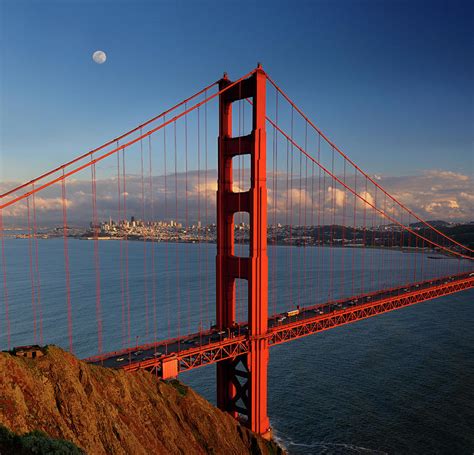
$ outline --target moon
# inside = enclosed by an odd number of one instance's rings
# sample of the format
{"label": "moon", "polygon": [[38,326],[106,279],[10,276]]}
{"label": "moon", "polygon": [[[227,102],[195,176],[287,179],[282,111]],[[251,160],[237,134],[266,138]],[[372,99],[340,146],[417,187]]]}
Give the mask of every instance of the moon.
{"label": "moon", "polygon": [[106,61],[107,57],[105,52],[101,50],[98,50],[93,53],[92,58],[96,64],[102,64]]}

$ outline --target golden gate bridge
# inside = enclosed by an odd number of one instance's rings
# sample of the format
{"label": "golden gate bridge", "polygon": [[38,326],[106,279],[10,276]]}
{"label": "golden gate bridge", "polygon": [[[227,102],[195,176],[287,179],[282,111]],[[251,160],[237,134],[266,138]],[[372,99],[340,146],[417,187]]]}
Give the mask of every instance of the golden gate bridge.
{"label": "golden gate bridge", "polygon": [[[86,358],[89,362],[132,371],[146,369],[162,379],[174,378],[181,372],[217,363],[217,406],[243,421],[255,432],[269,436],[270,425],[267,413],[267,369],[270,347],[309,335],[474,287],[473,250],[441,232],[387,192],[377,180],[362,170],[317,127],[259,65],[254,70],[233,82],[225,77],[128,132],[1,195],[0,212],[3,299],[0,341],[7,349],[24,340],[37,343],[60,339],[72,352],[84,342],[84,329],[77,335],[75,318],[80,318],[87,301],[94,300],[94,323],[87,326],[86,338],[97,337],[97,354]],[[112,216],[123,223],[131,213],[140,214],[143,223],[152,227],[158,215],[167,221],[165,239],[150,229],[138,237],[127,227],[117,238],[119,253],[112,268],[105,270],[100,221]],[[92,282],[77,271],[69,223],[89,215],[93,248],[91,256]],[[14,259],[7,226],[24,227],[27,256],[21,285],[30,295],[27,309],[24,292],[16,298],[9,283],[19,278],[8,271]],[[63,261],[57,278],[40,228],[53,217],[61,227]],[[131,239],[141,241],[141,278],[139,283],[130,276]],[[56,293],[64,301],[63,315],[49,314],[61,322],[46,324],[44,319],[48,312],[47,293]],[[113,274],[114,306],[104,304],[110,294]],[[217,242],[216,260],[209,261],[211,244]],[[197,233],[193,242],[186,242],[186,234],[193,229]],[[76,190],[78,182],[87,183],[88,191]],[[248,236],[238,233],[248,225]]]}

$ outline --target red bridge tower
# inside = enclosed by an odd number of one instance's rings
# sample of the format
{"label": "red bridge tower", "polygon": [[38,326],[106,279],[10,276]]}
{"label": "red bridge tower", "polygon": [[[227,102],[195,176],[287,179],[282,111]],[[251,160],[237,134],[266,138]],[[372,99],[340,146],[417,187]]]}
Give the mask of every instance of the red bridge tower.
{"label": "red bridge tower", "polygon": [[[266,162],[266,76],[260,64],[253,75],[237,84],[220,95],[219,104],[218,185],[217,200],[216,317],[217,327],[222,330],[231,328],[235,320],[235,279],[244,279],[248,280],[248,293],[249,353],[217,364],[217,402],[219,408],[235,416],[246,416],[248,427],[256,433],[270,436],[270,427],[267,412],[267,368],[269,356],[267,333],[268,301],[267,213]],[[253,109],[253,129],[249,135],[237,137],[232,135],[232,103],[236,101],[252,97]],[[248,212],[250,225],[249,257],[238,257],[234,255],[234,215],[238,212]],[[247,192],[233,192],[232,160],[234,156],[250,154],[251,168],[251,185]],[[220,90],[232,83],[225,74],[220,83]]]}

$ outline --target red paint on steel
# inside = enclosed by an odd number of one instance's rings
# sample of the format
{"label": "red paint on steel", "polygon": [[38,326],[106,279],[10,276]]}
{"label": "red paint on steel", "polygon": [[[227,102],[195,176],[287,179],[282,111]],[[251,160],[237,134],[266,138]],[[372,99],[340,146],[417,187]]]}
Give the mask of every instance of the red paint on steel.
{"label": "red paint on steel", "polygon": [[[333,174],[324,166],[293,140],[293,138],[276,125],[275,122],[267,117],[267,121],[285,138],[298,150],[305,155],[324,171],[324,176],[327,175],[336,181],[349,191],[364,204],[375,210],[386,219],[399,226],[406,231],[430,243],[434,246],[448,253],[461,258],[472,260],[472,257],[450,249],[432,240],[426,238],[417,232],[407,226],[404,225],[387,213],[385,213],[379,208],[369,201],[366,197],[347,185],[338,177]],[[441,233],[442,236],[445,237],[450,241],[462,247],[463,249],[473,253],[474,251],[466,247]],[[401,206],[403,208],[408,211],[409,210]]]}
{"label": "red paint on steel", "polygon": [[[94,248],[94,261],[96,285],[96,315],[97,325],[98,347],[98,353],[102,352],[102,317],[101,304],[100,267],[99,244],[99,221],[97,211],[97,197],[96,174],[96,167],[95,164],[91,166],[92,194],[92,209]],[[64,184],[65,179],[61,180]],[[72,348],[72,339],[71,341],[71,350]]]}
{"label": "red paint on steel", "polygon": [[[249,351],[247,355],[220,362],[217,367],[217,401],[219,407],[235,416],[239,413],[247,416],[247,425],[254,431],[261,434],[266,434],[270,427],[267,412],[267,382],[268,342],[266,337],[268,320],[268,269],[267,244],[266,138],[265,131],[266,116],[265,112],[266,104],[265,92],[266,76],[260,66],[251,77],[240,82],[235,89],[223,92],[225,88],[231,84],[226,76],[220,81],[219,116],[218,187],[217,198],[216,317],[218,330],[230,329],[234,325],[236,317],[235,287],[236,279],[248,279],[248,289]],[[253,97],[253,122],[251,135],[232,137],[232,103],[249,97]],[[234,214],[240,211],[249,212],[250,228],[249,258],[235,257],[234,230]],[[249,154],[251,163],[251,186],[249,191],[235,193],[233,189],[232,157]],[[239,378],[246,380],[243,385]]]}
{"label": "red paint on steel", "polygon": [[[168,125],[181,118],[213,99],[221,95],[221,90],[209,96],[205,99],[195,104],[186,110],[176,115],[168,121],[164,120],[162,124],[157,126],[137,137],[120,146],[118,146],[112,150],[107,152],[100,156],[74,169],[39,186],[12,199],[7,202],[0,204],[0,209],[6,208],[24,199],[33,194],[41,191],[51,186],[65,178],[67,178],[96,163],[101,161],[106,158],[121,151],[125,151],[125,149],[145,138],[164,128]],[[255,72],[253,71],[234,82],[223,90],[228,90]],[[9,190],[9,194],[14,192],[17,189]],[[86,155],[87,156],[91,155],[92,151]],[[54,171],[48,173],[50,176]]]}
{"label": "red paint on steel", "polygon": [[[148,299],[147,258],[147,236],[146,233],[143,237],[143,268],[144,290],[145,314],[145,336],[147,340],[149,336],[149,314]],[[142,216],[142,221],[144,228],[146,225],[145,202],[145,187],[144,164],[143,139],[140,142],[140,150],[141,172],[141,194]],[[140,129],[140,135],[142,132]]]}
{"label": "red paint on steel", "polygon": [[[41,282],[40,278],[39,257],[38,246],[37,227],[36,204],[36,198],[34,192],[33,194],[32,198],[33,214],[33,234],[35,249],[35,261],[36,283],[36,294],[37,302],[36,300],[38,315],[39,313],[39,339],[41,344],[43,344],[43,322],[42,317],[41,294]],[[33,191],[35,188],[33,183],[32,187]]]}
{"label": "red paint on steel", "polygon": [[9,299],[7,285],[7,268],[5,250],[4,234],[3,215],[2,211],[0,209],[0,226],[1,244],[2,264],[3,284],[4,292],[3,290],[4,298],[4,305],[6,326],[7,336],[7,344],[9,350],[11,346],[11,331],[9,315]]}
{"label": "red paint on steel", "polygon": [[396,295],[379,301],[369,303],[347,309],[337,310],[327,315],[319,316],[272,328],[269,342],[271,346],[289,341],[316,333],[322,331],[351,323],[418,303],[465,290],[467,289],[474,288],[474,278],[471,277],[454,282],[450,282],[440,285],[431,287],[400,295]]}
{"label": "red paint on steel", "polygon": [[140,131],[145,127],[171,112],[186,104],[186,103],[202,94],[218,83],[214,82],[205,88],[194,94],[185,100],[182,101],[170,108],[129,131],[86,153],[77,157],[69,162],[63,164],[58,167],[43,174],[36,178],[18,186],[0,195],[0,199],[16,192],[49,176],[74,164],[83,159],[88,157],[105,148],[140,130]]}
{"label": "red paint on steel", "polygon": [[37,343],[37,324],[36,311],[35,298],[36,300],[35,291],[35,279],[33,269],[33,258],[32,235],[32,231],[30,215],[30,198],[26,198],[27,208],[27,216],[28,238],[28,246],[29,264],[31,287],[32,306],[33,322],[33,332],[35,344]]}
{"label": "red paint on steel", "polygon": [[[265,336],[269,347],[275,346],[290,341],[355,322],[436,298],[474,288],[474,277],[464,277],[443,284],[417,290],[401,295],[397,295],[345,309],[337,310],[330,313],[275,326],[269,329]],[[123,364],[122,368],[128,371],[136,371],[142,369],[160,371],[164,362],[171,358],[176,358],[178,362],[178,371],[182,372],[216,363],[218,365],[227,361],[234,361],[244,355],[250,355],[252,339],[244,336],[232,336],[225,339],[198,346],[154,359],[132,362],[128,364]],[[124,356],[137,349],[135,347],[126,350],[113,352],[105,355],[91,357],[84,360],[96,363],[119,355]],[[177,338],[156,343],[159,345],[175,343]],[[140,350],[144,350],[152,348],[154,344],[137,346]]]}
{"label": "red paint on steel", "polygon": [[397,204],[415,218],[433,231],[462,248],[474,254],[474,250],[467,247],[449,237],[434,227],[434,226],[423,220],[408,208],[392,196],[372,178],[360,168],[330,140],[324,134],[298,107],[280,87],[267,75],[268,80],[275,88],[287,101],[308,123],[316,132],[346,160],[366,178]]}
{"label": "red paint on steel", "polygon": [[66,290],[67,310],[68,331],[69,345],[69,350],[72,354],[73,350],[72,320],[71,288],[70,283],[70,272],[69,259],[68,238],[67,213],[66,181],[62,179],[62,187],[61,185],[63,223],[63,248],[65,267],[65,278]]}

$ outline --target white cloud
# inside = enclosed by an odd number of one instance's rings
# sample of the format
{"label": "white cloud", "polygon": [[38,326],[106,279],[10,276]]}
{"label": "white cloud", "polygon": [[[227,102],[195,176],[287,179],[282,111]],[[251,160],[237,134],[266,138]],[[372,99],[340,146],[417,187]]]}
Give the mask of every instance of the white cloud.
{"label": "white cloud", "polygon": [[[449,171],[429,170],[416,176],[383,177],[383,186],[389,193],[424,219],[438,219],[468,221],[474,219],[473,177]],[[279,222],[289,221],[298,225],[300,213],[308,219],[318,211],[319,203],[324,211],[336,217],[334,222],[341,222],[341,214],[345,208],[346,218],[354,206],[354,195],[340,187],[319,181],[318,177],[303,179],[288,179],[286,174],[280,171],[274,176],[270,171],[267,176],[269,220],[273,220],[275,211]],[[209,223],[215,221],[217,178],[215,170],[207,172],[207,182],[202,172],[198,178],[197,172],[188,172],[187,177],[188,194],[186,199],[186,175],[182,173],[167,175],[166,203],[164,195],[164,176],[153,176],[153,211],[156,219],[176,219],[176,203],[178,207],[178,218],[184,219],[187,202],[188,220],[193,223],[198,218],[198,206],[202,221],[207,213]],[[118,206],[126,196],[127,216],[141,217],[143,205],[140,176],[129,175],[125,193],[122,186],[119,196],[116,178],[97,180],[97,206],[100,219],[106,219],[110,216],[118,219]],[[87,224],[92,217],[91,180],[67,180],[67,197],[68,219],[73,223]],[[60,224],[62,215],[61,186],[55,185],[36,194],[36,209],[40,223]],[[380,190],[376,191],[372,183],[359,194],[371,204],[375,204],[396,218],[401,210],[387,198],[384,203]],[[5,220],[25,224],[27,209],[24,199],[3,211]],[[151,200],[148,180],[145,184],[145,217],[151,217]],[[4,192],[19,182],[2,182],[0,186],[0,192]],[[372,208],[358,199],[357,210]],[[333,197],[335,204],[335,212],[331,213]],[[234,191],[245,190],[236,185]],[[330,222],[326,216],[325,223]]]}
{"label": "white cloud", "polygon": [[411,176],[391,177],[386,179],[385,186],[389,193],[416,213],[425,219],[442,219],[450,221],[471,221],[474,217],[474,196],[473,192],[474,184],[472,177],[467,175],[450,171],[434,170],[428,170],[419,175]]}
{"label": "white cloud", "polygon": [[343,207],[346,200],[346,192],[340,189],[336,188],[334,188],[330,186],[328,190],[329,199],[332,200],[333,194],[334,192],[334,195],[336,207],[340,208]]}

